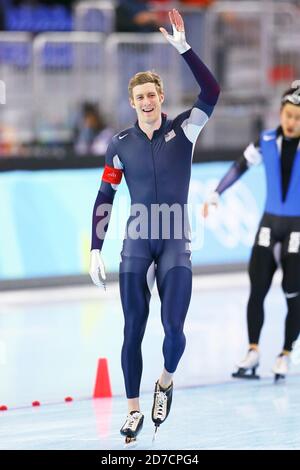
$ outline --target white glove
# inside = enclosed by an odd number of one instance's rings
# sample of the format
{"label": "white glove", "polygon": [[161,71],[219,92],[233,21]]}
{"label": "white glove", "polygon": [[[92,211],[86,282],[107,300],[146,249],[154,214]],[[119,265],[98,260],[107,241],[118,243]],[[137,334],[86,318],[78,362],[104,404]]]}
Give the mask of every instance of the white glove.
{"label": "white glove", "polygon": [[90,266],[89,273],[92,280],[95,285],[99,287],[103,286],[104,290],[106,290],[106,283],[105,285],[106,277],[105,268],[103,260],[101,255],[101,251],[97,249],[93,249],[92,251],[91,249]]}
{"label": "white glove", "polygon": [[202,210],[202,214],[205,219],[209,214],[209,211],[211,208],[212,207],[216,209],[218,207],[219,201],[220,196],[218,192],[215,191],[210,194],[205,202]]}
{"label": "white glove", "polygon": [[183,19],[177,10],[173,8],[173,10],[169,12],[169,16],[173,31],[173,35],[170,35],[163,27],[159,28],[159,29],[169,43],[177,49],[180,54],[182,54],[191,48],[191,47],[186,41],[184,25]]}

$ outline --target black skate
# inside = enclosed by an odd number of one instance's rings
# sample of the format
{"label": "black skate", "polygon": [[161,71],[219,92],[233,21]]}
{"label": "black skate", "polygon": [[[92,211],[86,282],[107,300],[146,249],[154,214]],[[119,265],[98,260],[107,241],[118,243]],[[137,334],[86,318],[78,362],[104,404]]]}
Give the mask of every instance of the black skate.
{"label": "black skate", "polygon": [[152,420],[155,425],[155,433],[153,439],[154,440],[158,428],[167,418],[170,411],[172,400],[173,386],[173,382],[167,389],[163,389],[159,384],[158,380],[155,385],[155,388],[153,400],[152,415]]}
{"label": "black skate", "polygon": [[143,426],[144,416],[141,412],[137,411],[132,411],[127,417],[125,422],[121,429],[120,430],[121,435],[125,436],[125,443],[126,447],[127,445],[135,443],[136,441],[137,436],[142,429]]}
{"label": "black skate", "polygon": [[249,349],[245,359],[243,360],[237,365],[238,369],[236,372],[232,373],[232,377],[234,378],[251,379],[258,379],[261,377],[260,376],[256,374],[256,370],[259,365],[259,353],[254,349]]}

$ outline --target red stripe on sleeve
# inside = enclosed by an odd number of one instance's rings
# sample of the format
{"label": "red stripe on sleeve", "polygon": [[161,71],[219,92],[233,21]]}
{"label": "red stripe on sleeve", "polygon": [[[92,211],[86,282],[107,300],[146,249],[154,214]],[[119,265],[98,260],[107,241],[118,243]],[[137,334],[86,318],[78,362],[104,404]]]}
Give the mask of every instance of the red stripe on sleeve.
{"label": "red stripe on sleeve", "polygon": [[105,165],[104,172],[103,171],[102,181],[113,184],[118,184],[121,182],[122,176],[123,173],[121,169],[114,168],[107,165]]}

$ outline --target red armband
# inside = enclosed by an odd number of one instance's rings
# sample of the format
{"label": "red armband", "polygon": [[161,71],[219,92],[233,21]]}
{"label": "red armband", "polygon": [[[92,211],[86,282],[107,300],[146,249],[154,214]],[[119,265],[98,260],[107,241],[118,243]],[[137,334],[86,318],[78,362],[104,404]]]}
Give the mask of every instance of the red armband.
{"label": "red armband", "polygon": [[105,165],[104,172],[103,171],[102,181],[113,184],[118,184],[121,182],[122,176],[123,173],[121,169],[114,168],[107,165]]}

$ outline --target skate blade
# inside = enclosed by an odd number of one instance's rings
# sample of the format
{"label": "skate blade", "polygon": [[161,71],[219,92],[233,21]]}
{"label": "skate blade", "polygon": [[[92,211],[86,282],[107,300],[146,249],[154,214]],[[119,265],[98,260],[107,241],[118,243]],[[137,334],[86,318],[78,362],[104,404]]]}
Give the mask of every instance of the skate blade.
{"label": "skate blade", "polygon": [[274,379],[275,384],[277,383],[281,383],[281,382],[285,381],[286,376],[281,374],[275,374]]}
{"label": "skate blade", "polygon": [[155,425],[155,428],[154,433],[152,439],[152,444],[154,444],[156,440],[158,428],[159,428],[159,425]]}
{"label": "skate blade", "polygon": [[128,437],[128,435],[125,439],[125,441],[124,448],[127,449],[135,447],[137,444],[137,438],[132,437]]}
{"label": "skate blade", "polygon": [[260,378],[260,376],[256,374],[243,373],[235,372],[237,373],[232,373],[232,377],[235,378],[241,379],[254,380],[259,380]]}

